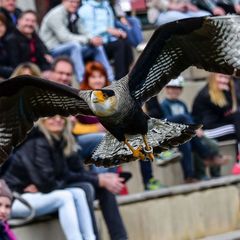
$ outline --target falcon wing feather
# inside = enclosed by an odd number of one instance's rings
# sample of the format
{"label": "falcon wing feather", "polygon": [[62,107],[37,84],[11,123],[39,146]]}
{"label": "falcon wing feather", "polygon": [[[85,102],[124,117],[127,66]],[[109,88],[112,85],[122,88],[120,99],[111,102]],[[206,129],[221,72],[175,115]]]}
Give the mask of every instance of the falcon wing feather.
{"label": "falcon wing feather", "polygon": [[194,18],[181,20],[166,24],[158,28],[153,35],[148,44],[136,63],[129,75],[129,81],[128,83],[131,95],[140,103],[142,104],[156,94],[172,79],[178,77],[180,73],[188,67],[193,65],[211,72],[218,72],[231,75],[233,74],[240,75],[240,16],[228,15],[221,17],[216,17]]}
{"label": "falcon wing feather", "polygon": [[41,117],[53,116],[57,114],[65,116],[80,114],[93,115],[93,114],[84,99],[79,96],[79,91],[64,85],[31,76],[21,76],[0,82],[0,158],[0,164],[4,162],[10,153],[13,147],[19,144],[25,137],[28,131],[32,128],[34,121],[38,120]]}

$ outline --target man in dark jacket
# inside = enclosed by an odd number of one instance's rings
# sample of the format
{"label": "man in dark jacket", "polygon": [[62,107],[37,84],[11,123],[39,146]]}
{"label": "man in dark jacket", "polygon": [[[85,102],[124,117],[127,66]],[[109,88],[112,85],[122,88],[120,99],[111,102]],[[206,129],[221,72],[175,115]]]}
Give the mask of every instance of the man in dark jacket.
{"label": "man in dark jacket", "polygon": [[48,54],[48,50],[35,31],[37,24],[37,20],[36,13],[33,11],[29,10],[22,13],[19,18],[17,25],[17,29],[11,33],[9,35],[7,39],[7,45],[9,56],[11,60],[11,66],[15,67],[23,62],[30,62],[34,63],[38,65],[42,71],[46,71],[50,69],[50,62],[53,58]]}
{"label": "man in dark jacket", "polygon": [[[127,234],[119,212],[116,200],[115,194],[121,191],[123,186],[122,181],[123,179],[119,178],[118,174],[112,173],[106,173],[96,174],[89,172],[84,173],[93,177],[90,181],[88,177],[84,181],[80,181],[72,183],[73,186],[78,186],[85,190],[86,186],[85,184],[90,182],[93,186],[103,214],[108,229],[110,234],[111,239],[120,239],[122,240],[127,239]],[[74,66],[72,62],[69,58],[65,57],[58,57],[53,63],[51,79],[52,80],[65,85],[71,85],[74,71]],[[83,172],[82,163],[75,164],[75,161],[69,161],[69,167],[72,171],[80,173]],[[88,199],[90,209],[93,215],[93,204],[92,206],[93,199]],[[89,190],[88,185],[86,190],[90,191]],[[93,179],[95,175],[95,181]]]}
{"label": "man in dark jacket", "polygon": [[8,30],[9,32],[13,31],[16,27],[17,23],[17,21],[22,11],[18,8],[17,9],[16,0],[1,0],[0,11],[0,12],[4,14],[7,20],[8,26]]}

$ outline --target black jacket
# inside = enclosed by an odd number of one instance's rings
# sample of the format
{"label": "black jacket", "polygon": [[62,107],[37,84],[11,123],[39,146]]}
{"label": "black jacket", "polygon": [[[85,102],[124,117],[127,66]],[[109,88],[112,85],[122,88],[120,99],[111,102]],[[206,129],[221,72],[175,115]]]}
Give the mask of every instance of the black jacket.
{"label": "black jacket", "polygon": [[42,41],[35,32],[33,35],[33,38],[35,42],[36,48],[35,54],[34,56],[36,60],[32,61],[31,58],[30,39],[28,38],[19,31],[16,29],[15,31],[9,34],[6,40],[7,48],[10,60],[11,66],[15,68],[16,67],[21,63],[26,62],[32,62],[38,65],[39,66],[41,70],[49,70],[51,66],[50,65],[47,61],[44,56],[44,55],[49,53],[46,47]]}
{"label": "black jacket", "polygon": [[15,68],[11,67],[11,63],[8,52],[6,48],[6,42],[5,37],[4,37],[0,39],[0,77],[3,78],[9,78],[12,73],[14,69]]}
{"label": "black jacket", "polygon": [[225,117],[228,112],[232,109],[232,101],[231,97],[230,92],[225,92],[225,95],[228,102],[227,106],[223,107],[220,107],[211,102],[210,96],[208,91],[208,85],[206,85],[198,94],[194,100],[193,105],[192,112],[195,122],[200,123],[204,125],[204,128],[209,129],[214,128],[222,123],[225,124]]}
{"label": "black jacket", "polygon": [[[7,23],[7,31],[10,32],[14,31],[16,28],[16,22],[14,22],[11,16],[11,15],[5,8],[1,7],[0,8],[0,13],[1,13],[6,17]],[[16,19],[16,21],[17,21],[22,11],[18,8],[16,8],[14,13],[13,13]]]}
{"label": "black jacket", "polygon": [[97,175],[84,170],[80,156],[78,152],[74,153],[69,157],[65,157],[63,154],[64,141],[60,140],[54,140],[53,146],[50,145],[44,135],[40,131],[36,130],[29,137],[11,156],[9,160],[11,161],[10,165],[3,177],[11,189],[20,193],[22,193],[25,187],[31,184],[36,185],[40,192],[47,193],[57,189],[61,189],[67,187],[68,185],[83,181],[92,183],[93,185],[98,186],[98,180]]}
{"label": "black jacket", "polygon": [[147,100],[145,107],[146,105],[147,114],[151,117],[161,119],[165,117],[164,114],[163,110],[162,109],[161,104],[159,104],[157,97],[158,96],[156,96],[152,97],[148,102]]}

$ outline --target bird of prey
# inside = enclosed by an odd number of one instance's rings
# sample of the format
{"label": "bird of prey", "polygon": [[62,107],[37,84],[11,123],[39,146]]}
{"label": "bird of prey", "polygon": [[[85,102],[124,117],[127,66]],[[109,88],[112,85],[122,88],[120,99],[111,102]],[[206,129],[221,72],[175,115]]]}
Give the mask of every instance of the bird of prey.
{"label": "bird of prey", "polygon": [[137,159],[153,158],[153,147],[165,148],[172,145],[176,146],[190,139],[195,133],[195,129],[199,127],[172,123],[151,118],[142,111],[142,105],[149,99],[156,94],[172,79],[178,77],[181,72],[192,65],[210,71],[239,76],[240,72],[240,17],[228,15],[223,17],[215,17],[195,18],[176,21],[159,27],[155,32],[129,74],[121,79],[102,89],[91,91],[81,91],[46,80],[27,76],[22,76],[6,80],[0,83],[0,163],[4,162],[13,148],[23,140],[26,134],[32,127],[34,122],[39,118],[59,114],[64,116],[82,114],[97,116],[99,120],[108,131],[102,142],[93,155],[91,162],[99,165],[110,166]]}

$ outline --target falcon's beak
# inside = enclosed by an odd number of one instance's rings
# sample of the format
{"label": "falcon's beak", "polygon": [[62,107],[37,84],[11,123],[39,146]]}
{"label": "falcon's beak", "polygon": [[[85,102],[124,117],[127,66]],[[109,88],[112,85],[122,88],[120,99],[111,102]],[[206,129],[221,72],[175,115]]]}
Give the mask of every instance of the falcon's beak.
{"label": "falcon's beak", "polygon": [[99,103],[97,102],[103,103],[105,100],[105,98],[102,91],[98,90],[100,91],[94,91],[94,95],[95,97],[93,101],[95,103]]}

